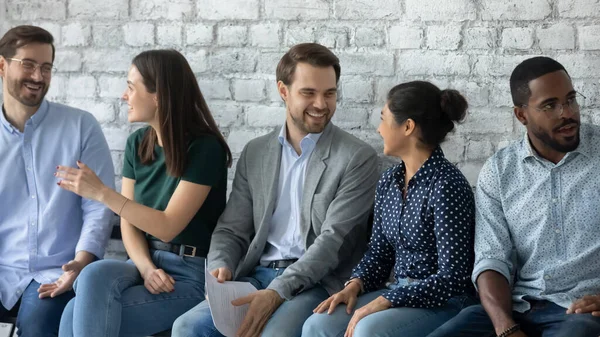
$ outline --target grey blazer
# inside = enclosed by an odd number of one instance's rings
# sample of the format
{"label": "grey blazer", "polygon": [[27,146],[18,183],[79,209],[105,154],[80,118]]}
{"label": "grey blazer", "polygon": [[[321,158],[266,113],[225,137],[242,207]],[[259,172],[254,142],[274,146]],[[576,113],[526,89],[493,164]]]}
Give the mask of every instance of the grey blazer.
{"label": "grey blazer", "polygon": [[[330,123],[323,132],[308,162],[302,199],[300,224],[306,252],[299,260],[285,270],[283,274],[272,281],[268,288],[276,291],[288,300],[319,283],[331,294],[340,290],[351,271],[361,258],[367,243],[367,220],[373,204],[375,188],[378,178],[378,157],[372,147]],[[250,141],[245,147],[238,162],[230,198],[212,236],[208,260],[208,271],[227,266],[234,274],[234,279],[249,275],[258,264],[265,248],[271,219],[276,205],[277,189],[281,156],[281,145],[278,140],[279,129],[269,134]]]}

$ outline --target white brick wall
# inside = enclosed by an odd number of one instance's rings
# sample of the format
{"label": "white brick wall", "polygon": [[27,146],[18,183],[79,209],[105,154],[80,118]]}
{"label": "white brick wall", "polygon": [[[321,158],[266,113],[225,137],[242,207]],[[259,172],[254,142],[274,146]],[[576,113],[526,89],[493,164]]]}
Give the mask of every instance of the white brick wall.
{"label": "white brick wall", "polygon": [[[508,80],[511,71],[523,59],[536,55],[550,55],[563,63],[573,78],[575,87],[588,97],[584,120],[600,123],[600,44],[600,3],[595,0],[301,0],[117,0],[0,0],[0,34],[17,24],[34,24],[42,26],[54,34],[57,47],[56,66],[59,72],[54,76],[48,98],[89,110],[101,122],[111,148],[118,175],[127,134],[137,127],[127,124],[126,108],[120,99],[132,57],[142,50],[156,48],[176,48],[188,58],[215,118],[229,141],[236,158],[248,140],[278,127],[284,119],[284,108],[275,85],[275,68],[281,56],[291,45],[302,42],[319,42],[332,48],[342,61],[340,99],[334,121],[381,151],[382,143],[375,131],[387,91],[394,85],[404,81],[422,79],[458,89],[467,97],[471,107],[468,117],[443,146],[449,158],[460,166],[474,185],[481,165],[491,153],[521,135],[523,129],[512,117]],[[394,161],[385,159],[384,166]]]}

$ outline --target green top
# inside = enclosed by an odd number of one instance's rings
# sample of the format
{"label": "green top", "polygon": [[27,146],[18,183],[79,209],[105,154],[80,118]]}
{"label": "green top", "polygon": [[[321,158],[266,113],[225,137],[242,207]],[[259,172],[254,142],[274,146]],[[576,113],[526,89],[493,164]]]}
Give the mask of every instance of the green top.
{"label": "green top", "polygon": [[[122,176],[135,180],[134,191],[134,200],[141,204],[161,211],[165,210],[178,184],[182,180],[202,185],[211,186],[211,190],[203,204],[187,226],[171,243],[188,245],[196,247],[201,256],[206,257],[209,249],[210,239],[219,217],[225,208],[227,179],[226,152],[215,136],[205,135],[195,139],[190,144],[188,150],[188,164],[181,178],[168,175],[163,148],[157,145],[155,147],[155,160],[149,165],[142,164],[137,151],[145,133],[151,128],[149,126],[136,131],[127,139]],[[147,238],[151,240],[160,240],[150,235],[146,233]]]}

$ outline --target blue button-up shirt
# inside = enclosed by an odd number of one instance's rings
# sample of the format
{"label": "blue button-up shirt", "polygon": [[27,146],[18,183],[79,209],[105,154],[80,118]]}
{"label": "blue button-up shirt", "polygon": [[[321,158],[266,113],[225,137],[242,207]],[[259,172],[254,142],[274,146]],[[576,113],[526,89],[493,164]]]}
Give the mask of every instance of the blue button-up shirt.
{"label": "blue button-up shirt", "polygon": [[297,154],[292,145],[287,140],[285,124],[281,129],[278,139],[282,146],[281,151],[281,159],[276,206],[272,217],[267,240],[268,244],[261,259],[262,264],[266,264],[270,261],[286,259],[296,259],[301,257],[305,250],[300,231],[300,209],[307,164],[312,153],[322,133],[309,133],[300,141],[301,154]]}
{"label": "blue button-up shirt", "polygon": [[102,259],[110,233],[110,219],[112,212],[100,203],[84,199],[60,188],[54,175],[57,165],[76,167],[76,161],[80,160],[93,169],[107,186],[114,188],[114,170],[108,146],[98,123],[90,113],[44,100],[39,109],[26,123],[23,134],[8,122],[3,112],[0,116],[0,301],[5,308],[11,309],[32,280],[42,283],[54,282],[62,274],[61,266],[74,258],[77,251],[87,251]]}
{"label": "blue button-up shirt", "polygon": [[451,297],[471,292],[470,276],[473,264],[473,237],[475,217],[475,208],[473,193],[468,182],[462,173],[445,158],[441,149],[437,148],[429,158],[409,181],[405,199],[402,195],[405,182],[405,167],[402,163],[387,170],[382,176],[377,186],[374,213],[373,231],[368,250],[358,266],[354,269],[352,277],[361,279],[367,292],[379,289],[390,274],[392,267],[396,278],[402,280],[401,284],[406,284],[387,291],[382,296],[389,300],[394,307],[416,307],[429,308],[443,306]]}
{"label": "blue button-up shirt", "polygon": [[[566,308],[574,301],[582,296],[600,294],[600,240],[597,235],[600,231],[600,126],[581,124],[580,143],[577,149],[567,154],[556,164],[542,158],[531,147],[527,136],[494,154],[485,164],[479,176],[476,198],[477,205],[475,250],[476,260],[472,277],[473,283],[481,273],[487,270],[493,270],[505,276],[513,286],[513,309],[523,313],[531,307],[525,297],[550,301]],[[512,257],[513,248],[516,256]]]}

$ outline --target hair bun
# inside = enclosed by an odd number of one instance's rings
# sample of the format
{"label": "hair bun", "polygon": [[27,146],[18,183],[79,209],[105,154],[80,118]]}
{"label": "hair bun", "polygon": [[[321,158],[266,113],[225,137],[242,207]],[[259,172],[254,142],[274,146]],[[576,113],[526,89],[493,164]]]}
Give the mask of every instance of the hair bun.
{"label": "hair bun", "polygon": [[440,104],[442,112],[452,121],[458,122],[464,119],[466,115],[468,104],[466,100],[458,91],[451,89],[441,90],[441,99]]}

